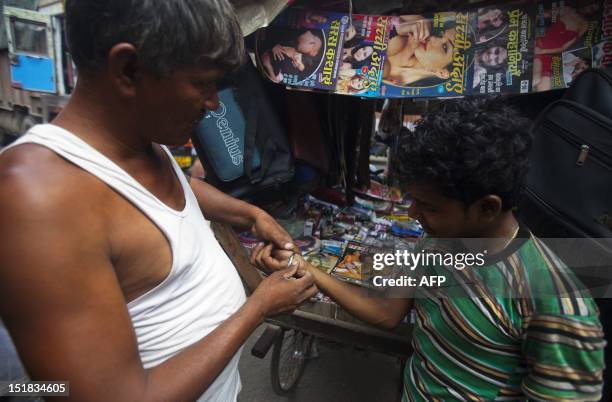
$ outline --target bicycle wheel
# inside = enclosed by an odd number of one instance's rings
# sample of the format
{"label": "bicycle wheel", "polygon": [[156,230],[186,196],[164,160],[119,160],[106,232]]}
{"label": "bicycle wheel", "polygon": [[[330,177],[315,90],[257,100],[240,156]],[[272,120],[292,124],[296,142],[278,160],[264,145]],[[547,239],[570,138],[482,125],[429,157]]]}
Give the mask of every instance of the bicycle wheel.
{"label": "bicycle wheel", "polygon": [[314,338],[313,336],[297,330],[285,330],[282,335],[277,338],[274,345],[271,366],[271,381],[272,387],[275,393],[280,396],[284,395],[294,390],[303,372],[306,360]]}

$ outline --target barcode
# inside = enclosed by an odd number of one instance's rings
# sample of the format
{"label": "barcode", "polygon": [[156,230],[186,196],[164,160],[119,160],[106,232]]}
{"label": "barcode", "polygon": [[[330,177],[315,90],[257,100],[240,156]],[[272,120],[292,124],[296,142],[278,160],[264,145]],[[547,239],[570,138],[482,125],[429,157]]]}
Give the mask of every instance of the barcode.
{"label": "barcode", "polygon": [[522,80],[520,84],[520,93],[528,93],[529,91],[529,80]]}

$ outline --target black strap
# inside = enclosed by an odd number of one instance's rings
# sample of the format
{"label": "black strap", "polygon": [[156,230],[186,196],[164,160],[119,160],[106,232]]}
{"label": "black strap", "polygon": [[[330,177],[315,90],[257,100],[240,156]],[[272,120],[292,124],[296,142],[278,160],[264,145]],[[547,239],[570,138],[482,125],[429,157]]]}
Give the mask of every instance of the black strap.
{"label": "black strap", "polygon": [[[266,114],[267,106],[269,109],[268,101],[262,93],[266,94],[264,90],[259,84],[261,79],[259,74],[255,68],[250,65],[246,65],[244,70],[243,79],[237,88],[235,94],[239,104],[246,116],[244,160],[244,173],[251,183],[254,184],[264,179],[272,163],[277,151],[275,142],[271,135],[265,132],[267,121],[270,116]],[[260,149],[261,159],[260,167],[256,175],[253,171],[253,156],[256,149]],[[263,117],[263,122],[259,117]],[[263,116],[261,113],[263,107]]]}
{"label": "black strap", "polygon": [[[272,159],[276,152],[276,146],[270,136],[264,136],[264,143],[258,143],[258,137],[260,102],[264,101],[256,94],[251,93],[249,97],[249,106],[248,104],[245,132],[244,165],[244,173],[251,183],[254,184],[262,180],[267,173],[272,163]],[[256,175],[253,172],[253,156],[257,146],[261,151],[261,161],[260,168]]]}
{"label": "black strap", "polygon": [[262,177],[261,172],[256,178],[253,174],[253,165],[252,161],[256,143],[257,128],[259,121],[259,108],[257,104],[257,96],[250,96],[245,127],[245,136],[244,159],[243,163],[244,173],[251,183],[255,183],[261,180]]}

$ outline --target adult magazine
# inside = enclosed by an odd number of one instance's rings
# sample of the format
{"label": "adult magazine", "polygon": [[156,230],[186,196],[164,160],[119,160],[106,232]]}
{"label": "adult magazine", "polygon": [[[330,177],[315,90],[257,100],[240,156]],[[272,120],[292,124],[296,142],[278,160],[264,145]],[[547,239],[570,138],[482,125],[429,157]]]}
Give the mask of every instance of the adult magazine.
{"label": "adult magazine", "polygon": [[475,33],[475,13],[466,12],[440,12],[429,15],[403,15],[392,18],[392,26],[387,48],[387,58],[383,74],[382,97],[448,97],[470,95],[473,72]]}
{"label": "adult magazine", "polygon": [[276,19],[273,25],[259,32],[256,52],[260,69],[272,81],[297,89],[314,89],[355,96],[381,98],[435,98],[504,94],[519,94],[567,88],[578,74],[591,67],[604,67],[612,64],[612,0],[516,0],[484,6],[469,6],[464,10],[418,15],[383,16],[377,15],[353,15],[351,19],[347,14],[291,8]]}

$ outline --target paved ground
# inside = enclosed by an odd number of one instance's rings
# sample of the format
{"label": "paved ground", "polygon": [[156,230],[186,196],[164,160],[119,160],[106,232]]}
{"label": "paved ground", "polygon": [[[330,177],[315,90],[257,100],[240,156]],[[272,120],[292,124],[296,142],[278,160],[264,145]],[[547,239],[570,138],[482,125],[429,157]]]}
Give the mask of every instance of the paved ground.
{"label": "paved ground", "polygon": [[396,359],[385,355],[356,350],[352,348],[333,344],[318,342],[319,356],[308,361],[301,379],[294,393],[288,396],[280,397],[273,392],[270,383],[270,366],[271,350],[263,361],[250,355],[251,347],[262,332],[261,327],[249,340],[245,347],[240,364],[240,369],[243,386],[238,402],[395,402],[399,401],[400,367]]}

